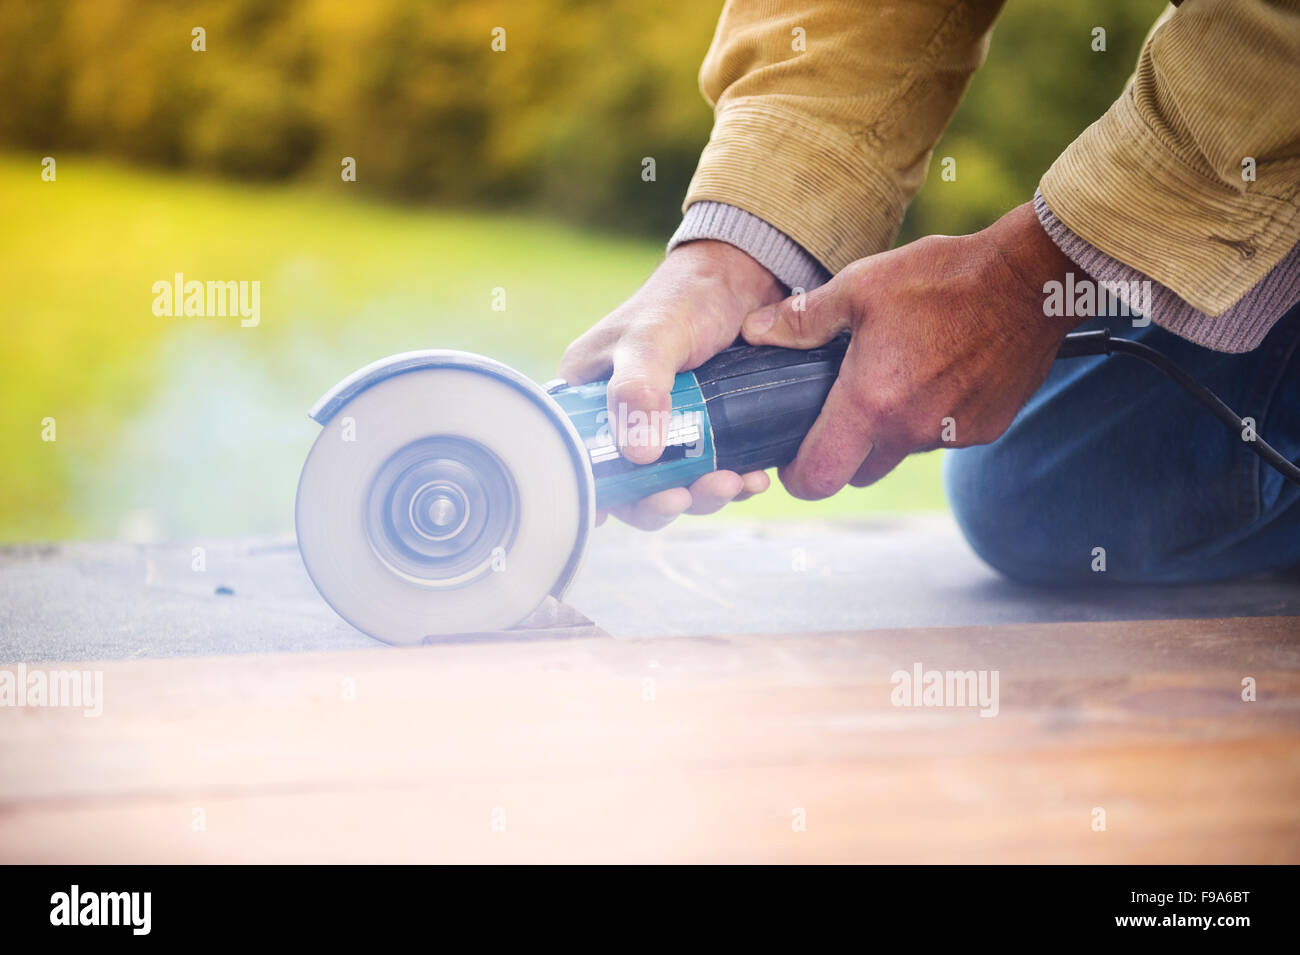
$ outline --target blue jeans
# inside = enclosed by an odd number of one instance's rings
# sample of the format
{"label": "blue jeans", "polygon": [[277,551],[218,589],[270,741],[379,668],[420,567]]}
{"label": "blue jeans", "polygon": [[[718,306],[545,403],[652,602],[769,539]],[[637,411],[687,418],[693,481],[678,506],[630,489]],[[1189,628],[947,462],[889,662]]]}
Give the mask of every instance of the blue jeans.
{"label": "blue jeans", "polygon": [[[994,444],[948,452],[944,480],[951,507],[969,543],[983,560],[1012,579],[1045,584],[1080,582],[1204,582],[1300,565],[1300,490],[1251,453],[1243,441],[1157,370],[1131,357],[1119,356],[1059,360],[1004,435]],[[1277,323],[1257,350],[1238,356],[1213,352],[1151,325],[1134,329],[1129,317],[1093,319],[1079,330],[1109,327],[1113,335],[1137,339],[1164,352],[1220,396],[1240,417],[1254,417],[1258,433],[1291,461],[1300,457],[1300,304]],[[1104,548],[1105,573],[1096,572],[1096,548]]]}

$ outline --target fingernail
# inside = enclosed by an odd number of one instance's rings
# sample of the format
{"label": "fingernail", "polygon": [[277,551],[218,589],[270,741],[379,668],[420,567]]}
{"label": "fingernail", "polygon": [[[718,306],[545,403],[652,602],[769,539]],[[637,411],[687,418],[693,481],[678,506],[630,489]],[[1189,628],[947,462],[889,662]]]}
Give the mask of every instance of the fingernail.
{"label": "fingernail", "polygon": [[776,319],[776,309],[772,306],[767,306],[752,313],[745,318],[743,325],[743,330],[746,335],[760,336],[770,330]]}

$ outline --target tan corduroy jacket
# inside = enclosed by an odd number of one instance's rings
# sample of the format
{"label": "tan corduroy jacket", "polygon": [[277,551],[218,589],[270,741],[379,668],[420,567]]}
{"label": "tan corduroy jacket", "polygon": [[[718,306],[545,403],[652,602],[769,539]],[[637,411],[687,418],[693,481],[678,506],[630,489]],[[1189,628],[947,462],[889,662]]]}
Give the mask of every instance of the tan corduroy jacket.
{"label": "tan corduroy jacket", "polygon": [[[931,152],[985,53],[1002,0],[900,0],[892,3],[845,0],[728,0],[700,75],[702,89],[716,110],[715,126],[685,200],[723,202],[754,214],[793,238],[832,272],[891,245],[907,203],[924,180]],[[1133,78],[1115,104],[1068,147],[1042,178],[1040,189],[1052,212],[1085,242],[1160,282],[1197,310],[1216,317],[1238,301],[1300,241],[1300,0],[1187,0],[1166,10],[1147,38]],[[791,38],[795,27],[803,27],[807,49],[795,53]],[[1242,175],[1253,163],[1254,181]]]}

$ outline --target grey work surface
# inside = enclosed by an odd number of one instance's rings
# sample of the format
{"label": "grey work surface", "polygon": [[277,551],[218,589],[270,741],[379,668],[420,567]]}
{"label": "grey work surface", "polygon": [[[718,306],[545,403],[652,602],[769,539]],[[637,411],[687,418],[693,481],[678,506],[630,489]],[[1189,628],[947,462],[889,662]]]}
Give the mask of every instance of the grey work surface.
{"label": "grey work surface", "polygon": [[[1032,589],[1005,581],[975,558],[946,514],[872,520],[796,523],[709,519],[684,520],[658,534],[645,534],[611,523],[597,530],[581,571],[565,600],[614,637],[707,635],[1108,620],[1300,615],[1300,578],[1294,574],[1188,587],[1121,587],[1057,590]],[[376,644],[336,617],[311,586],[291,539],[242,542],[193,542],[146,546],[110,542],[0,548],[0,663],[361,648]],[[206,571],[192,570],[193,546],[206,548]]]}

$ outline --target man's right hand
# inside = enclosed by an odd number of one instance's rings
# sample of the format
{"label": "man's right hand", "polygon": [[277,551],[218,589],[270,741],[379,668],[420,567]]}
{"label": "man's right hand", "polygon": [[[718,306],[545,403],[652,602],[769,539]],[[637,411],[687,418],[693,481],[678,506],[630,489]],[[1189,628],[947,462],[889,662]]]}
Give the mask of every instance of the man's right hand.
{"label": "man's right hand", "polygon": [[[783,300],[786,290],[769,271],[744,252],[722,241],[698,240],[677,247],[634,295],[577,339],[566,349],[558,375],[574,385],[609,377],[608,404],[610,422],[650,421],[647,427],[611,428],[625,458],[637,464],[653,463],[662,454],[671,404],[670,394],[677,372],[695,368],[736,340],[744,318],[751,310]],[[768,488],[769,478],[762,470],[743,475],[718,470],[700,478],[688,488],[673,488],[612,510],[616,517],[649,531],[663,527],[681,513],[706,514]]]}

